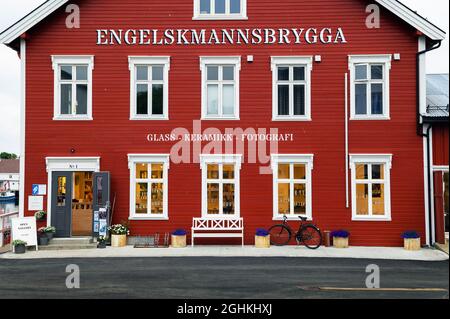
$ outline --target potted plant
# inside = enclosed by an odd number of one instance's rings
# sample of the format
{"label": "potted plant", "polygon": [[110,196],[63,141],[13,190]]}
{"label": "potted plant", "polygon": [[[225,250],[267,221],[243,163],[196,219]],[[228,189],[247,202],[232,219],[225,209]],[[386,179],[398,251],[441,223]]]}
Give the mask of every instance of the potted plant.
{"label": "potted plant", "polygon": [[43,235],[47,236],[50,241],[53,237],[56,231],[56,228],[52,226],[47,226],[49,227],[42,227],[37,230]]}
{"label": "potted plant", "polygon": [[256,230],[255,237],[255,247],[258,248],[270,248],[270,235],[269,233],[266,229],[262,229],[260,228]]}
{"label": "potted plant", "polygon": [[98,244],[97,247],[97,248],[102,249],[106,248],[106,237],[104,236],[99,236],[97,239]]}
{"label": "potted plant", "polygon": [[404,249],[412,251],[420,250],[421,248],[421,239],[419,234],[415,231],[405,231],[402,235],[403,240],[404,238]]}
{"label": "potted plant", "polygon": [[127,225],[121,224],[116,224],[109,227],[109,231],[111,232],[111,246],[114,247],[122,247],[126,246],[127,242],[127,235],[129,235],[129,230]]}
{"label": "potted plant", "polygon": [[12,243],[12,244],[14,247],[14,253],[17,254],[24,254],[26,251],[26,247],[27,243],[25,241],[19,240],[14,240]]}
{"label": "potted plant", "polygon": [[35,217],[37,221],[45,221],[47,216],[47,212],[43,211],[38,211],[35,213]]}
{"label": "potted plant", "polygon": [[44,230],[44,227],[43,227],[39,229],[38,234],[39,245],[43,246],[47,246],[49,243],[49,239],[47,235],[43,230]]}
{"label": "potted plant", "polygon": [[349,246],[349,240],[350,234],[348,231],[344,230],[339,230],[331,232],[330,236],[333,238],[333,247],[338,248],[348,248]]}
{"label": "potted plant", "polygon": [[174,248],[182,248],[186,247],[186,236],[187,232],[186,231],[182,229],[178,229],[171,234],[171,246]]}

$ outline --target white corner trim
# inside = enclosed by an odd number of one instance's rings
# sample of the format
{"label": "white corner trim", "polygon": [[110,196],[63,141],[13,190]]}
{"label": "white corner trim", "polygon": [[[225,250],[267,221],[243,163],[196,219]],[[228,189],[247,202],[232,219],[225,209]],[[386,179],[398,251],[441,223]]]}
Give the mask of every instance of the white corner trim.
{"label": "white corner trim", "polygon": [[19,197],[19,216],[24,218],[25,208],[25,161],[26,129],[25,130],[26,122],[26,57],[26,40],[21,38],[20,43],[21,72],[20,86],[21,84],[20,93],[20,157],[19,162],[20,160],[19,190],[20,188]]}

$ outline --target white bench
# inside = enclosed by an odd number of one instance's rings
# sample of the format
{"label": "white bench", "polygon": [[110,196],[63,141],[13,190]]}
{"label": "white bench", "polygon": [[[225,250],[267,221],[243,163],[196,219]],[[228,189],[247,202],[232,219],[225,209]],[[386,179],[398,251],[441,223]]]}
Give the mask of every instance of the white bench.
{"label": "white bench", "polygon": [[193,223],[191,231],[191,240],[192,248],[194,245],[194,238],[242,238],[242,246],[244,246],[244,231],[243,218],[193,218]]}

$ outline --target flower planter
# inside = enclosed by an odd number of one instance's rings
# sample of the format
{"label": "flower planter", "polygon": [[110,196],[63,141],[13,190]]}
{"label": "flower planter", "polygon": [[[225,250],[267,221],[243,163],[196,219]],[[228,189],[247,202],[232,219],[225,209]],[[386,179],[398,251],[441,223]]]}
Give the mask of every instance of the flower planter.
{"label": "flower planter", "polygon": [[17,254],[24,254],[26,251],[26,246],[23,244],[19,244],[21,245],[15,245],[14,248],[14,253]]}
{"label": "flower planter", "polygon": [[348,248],[349,246],[349,238],[337,237],[333,237],[333,247],[338,248]]}
{"label": "flower planter", "polygon": [[185,248],[186,246],[186,235],[171,235],[171,246],[174,248]]}
{"label": "flower planter", "polygon": [[49,243],[49,238],[46,236],[40,236],[39,239],[39,245],[42,246],[47,246]]}
{"label": "flower planter", "polygon": [[50,232],[49,232],[45,233],[45,234],[48,239],[49,240],[53,239],[54,235],[54,233]]}
{"label": "flower planter", "polygon": [[260,236],[256,235],[255,238],[255,247],[258,248],[270,248],[270,235],[264,236]]}
{"label": "flower planter", "polygon": [[112,234],[111,237],[111,246],[114,247],[122,247],[126,246],[127,242],[127,235],[118,235]]}
{"label": "flower planter", "polygon": [[419,238],[405,238],[404,241],[404,249],[411,251],[416,251],[421,249],[421,239]]}

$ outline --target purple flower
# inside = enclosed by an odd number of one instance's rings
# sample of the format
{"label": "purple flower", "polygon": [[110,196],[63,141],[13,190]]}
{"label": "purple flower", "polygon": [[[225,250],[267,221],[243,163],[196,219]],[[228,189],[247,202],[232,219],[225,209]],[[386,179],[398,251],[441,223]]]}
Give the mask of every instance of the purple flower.
{"label": "purple flower", "polygon": [[269,235],[269,232],[265,229],[260,228],[256,229],[256,236],[260,236],[265,237]]}
{"label": "purple flower", "polygon": [[172,234],[172,235],[177,236],[184,236],[188,233],[184,230],[182,229],[179,229],[175,230]]}
{"label": "purple flower", "polygon": [[420,238],[420,234],[419,236],[418,232],[414,231],[406,231],[402,234],[402,238],[405,239],[415,239]]}
{"label": "purple flower", "polygon": [[350,233],[348,231],[344,230],[339,230],[331,232],[330,236],[333,237],[343,238],[347,238],[350,237]]}

